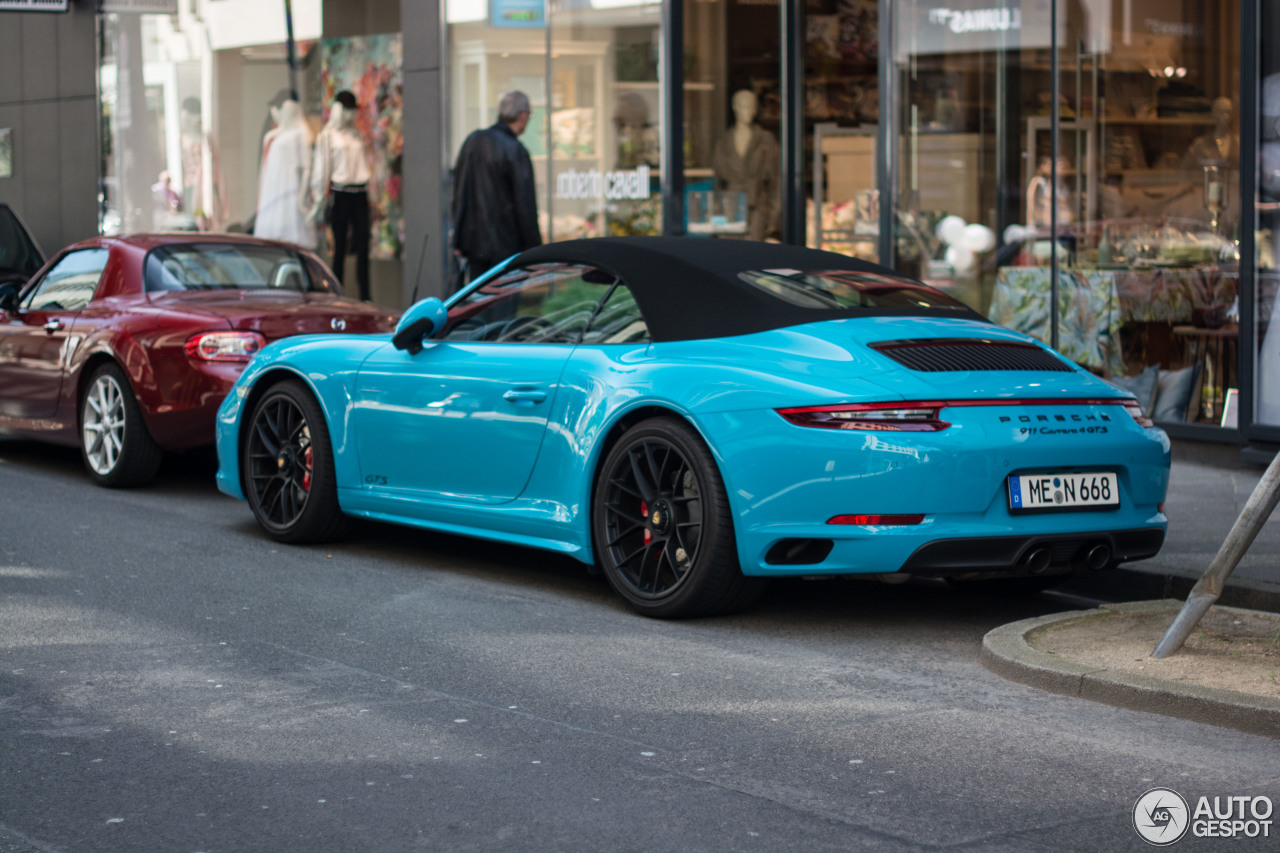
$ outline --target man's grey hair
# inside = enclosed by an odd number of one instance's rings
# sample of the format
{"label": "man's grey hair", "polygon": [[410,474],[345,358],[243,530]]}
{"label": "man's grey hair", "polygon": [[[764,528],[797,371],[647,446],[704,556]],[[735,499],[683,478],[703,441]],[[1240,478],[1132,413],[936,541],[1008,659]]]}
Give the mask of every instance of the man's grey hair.
{"label": "man's grey hair", "polygon": [[531,112],[529,97],[516,89],[503,95],[499,103],[498,120],[508,124],[514,123],[522,113]]}

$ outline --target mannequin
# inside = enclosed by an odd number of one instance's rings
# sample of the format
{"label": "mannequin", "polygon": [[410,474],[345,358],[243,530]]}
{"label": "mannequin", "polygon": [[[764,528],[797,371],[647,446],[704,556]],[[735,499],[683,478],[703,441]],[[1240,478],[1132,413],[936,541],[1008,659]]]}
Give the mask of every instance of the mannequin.
{"label": "mannequin", "polygon": [[356,258],[359,298],[369,301],[369,262],[370,226],[367,190],[372,173],[368,148],[363,137],[354,126],[357,110],[356,100],[351,92],[344,90],[337,93],[331,106],[329,118],[317,141],[309,183],[311,192],[310,220],[315,223],[323,219],[326,205],[330,205],[329,218],[333,239],[332,267],[340,282],[344,279],[348,233],[350,233]]}
{"label": "mannequin", "polygon": [[748,238],[762,241],[778,228],[780,217],[780,150],[774,136],[754,123],[757,110],[757,99],[752,91],[744,89],[734,93],[731,103],[735,118],[734,126],[718,140],[713,153],[713,167],[717,190],[746,193],[748,213]]}
{"label": "mannequin", "polygon": [[287,241],[309,248],[316,247],[316,229],[309,220],[303,203],[304,175],[311,157],[311,140],[301,109],[297,102],[288,99],[278,108],[271,108],[278,124],[264,139],[264,151],[254,232],[256,236]]}
{"label": "mannequin", "polygon": [[[180,136],[182,171],[182,207],[193,216],[200,231],[215,230],[228,218],[225,208],[226,194],[222,179],[216,145],[211,137],[202,130],[202,103],[198,98],[188,97],[182,103],[180,122]],[[206,196],[205,174],[206,152],[210,179],[208,186],[211,198]]]}
{"label": "mannequin", "polygon": [[656,168],[659,164],[659,141],[655,130],[650,123],[649,108],[643,96],[635,92],[624,92],[619,97],[615,107],[613,118],[618,135],[618,156],[616,168],[629,169],[643,164]]}
{"label": "mannequin", "polygon": [[[1045,230],[1051,227],[1052,198],[1054,169],[1051,157],[1041,156],[1036,173],[1029,183],[1026,191],[1027,203],[1027,224],[1028,228]],[[1059,179],[1057,186],[1058,212],[1058,226],[1069,224],[1074,220],[1071,193]],[[1059,159],[1059,175],[1068,168],[1065,159]]]}
{"label": "mannequin", "polygon": [[1235,168],[1239,162],[1239,138],[1233,122],[1234,106],[1229,98],[1221,97],[1214,100],[1212,107],[1213,129],[1195,140],[1187,151],[1182,164],[1184,169],[1197,171],[1207,165]]}

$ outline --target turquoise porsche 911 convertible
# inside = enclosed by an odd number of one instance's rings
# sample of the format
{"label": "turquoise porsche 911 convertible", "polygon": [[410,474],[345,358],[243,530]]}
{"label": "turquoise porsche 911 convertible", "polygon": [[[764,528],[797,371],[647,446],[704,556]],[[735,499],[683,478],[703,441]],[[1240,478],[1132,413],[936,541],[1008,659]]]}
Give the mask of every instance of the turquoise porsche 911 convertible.
{"label": "turquoise porsche 911 convertible", "polygon": [[1024,335],[997,327],[950,296],[881,267],[834,253],[743,241],[669,238],[606,238],[550,244],[518,254],[447,301],[423,299],[405,313],[393,335],[294,336],[269,345],[254,358],[219,411],[217,434],[220,490],[247,501],[263,530],[281,542],[311,542],[336,536],[352,516],[554,550],[597,567],[631,607],[647,616],[684,617],[727,612],[749,605],[771,575],[929,575],[969,583],[1043,588],[1077,570],[1101,570],[1158,553],[1165,535],[1170,443],[1131,397]]}

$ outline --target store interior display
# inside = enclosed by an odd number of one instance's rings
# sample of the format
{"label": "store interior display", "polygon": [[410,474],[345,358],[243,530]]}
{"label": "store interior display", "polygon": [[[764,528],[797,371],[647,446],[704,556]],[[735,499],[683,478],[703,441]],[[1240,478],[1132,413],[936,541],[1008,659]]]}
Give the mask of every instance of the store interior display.
{"label": "store interior display", "polygon": [[[899,79],[902,137],[896,193],[899,265],[912,260],[903,247],[917,251],[911,271],[948,289],[999,323],[1037,335],[1098,374],[1123,381],[1158,376],[1166,405],[1154,404],[1162,417],[1218,424],[1235,377],[1239,257],[1240,75],[1219,61],[1238,47],[1240,0],[1169,4],[1159,12],[1127,17],[1120,6],[1061,5],[1056,36],[1047,14],[1024,8],[1017,32],[940,26],[952,20],[926,1],[894,5]],[[950,249],[909,236],[952,216],[987,225],[1005,238],[971,264],[946,258]],[[1001,191],[1011,175],[1021,175],[1020,192]],[[939,188],[966,184],[963,196],[949,197]],[[962,150],[973,151],[973,160],[961,161]],[[1055,102],[1053,68],[1059,69]]]}
{"label": "store interior display", "polygon": [[775,136],[755,123],[757,100],[755,93],[747,88],[735,92],[731,101],[735,121],[731,128],[722,134],[715,147],[712,160],[716,186],[719,192],[742,193],[745,197],[747,225],[746,236],[753,240],[761,240],[774,234],[780,228],[780,160],[778,143]]}
{"label": "store interior display", "polygon": [[254,224],[254,235],[286,241],[314,249],[317,243],[316,228],[307,215],[307,176],[311,163],[312,145],[310,132],[298,101],[286,100],[278,107],[270,107],[276,126],[265,135],[259,181],[259,192]]}

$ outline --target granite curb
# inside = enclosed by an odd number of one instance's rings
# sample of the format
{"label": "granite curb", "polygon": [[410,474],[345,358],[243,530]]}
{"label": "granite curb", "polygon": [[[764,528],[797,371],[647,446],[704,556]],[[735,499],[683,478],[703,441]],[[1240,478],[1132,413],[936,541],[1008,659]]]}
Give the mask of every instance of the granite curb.
{"label": "granite curb", "polygon": [[[1154,568],[1147,569],[1123,566],[1099,572],[1077,572],[1057,588],[1064,591],[1096,598],[1122,600],[1179,599],[1179,607],[1201,576],[1191,577]],[[1280,614],[1280,589],[1241,578],[1229,578],[1218,601],[1220,605]]]}
{"label": "granite curb", "polygon": [[1280,700],[1228,690],[1207,687],[1083,665],[1034,649],[1026,639],[1032,632],[1065,623],[1086,621],[1109,615],[1169,611],[1171,620],[1184,603],[1173,598],[1103,606],[1091,611],[1075,611],[1032,618],[997,627],[985,635],[980,660],[987,669],[1005,678],[1050,692],[1069,695],[1119,707],[1176,717],[1280,739]]}

